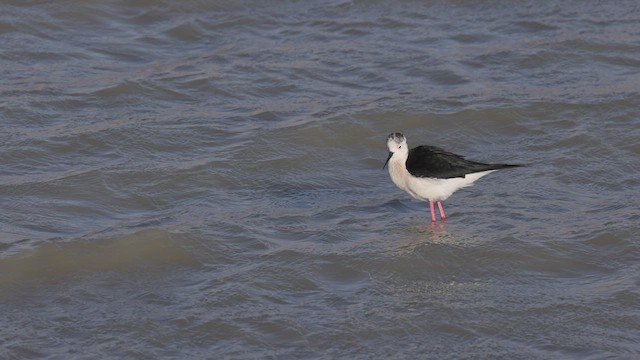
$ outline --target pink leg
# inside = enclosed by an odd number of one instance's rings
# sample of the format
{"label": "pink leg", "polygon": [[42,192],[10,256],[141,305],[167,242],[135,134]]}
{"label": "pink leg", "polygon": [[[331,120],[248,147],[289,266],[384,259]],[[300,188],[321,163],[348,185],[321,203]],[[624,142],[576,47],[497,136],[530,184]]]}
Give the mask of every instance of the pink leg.
{"label": "pink leg", "polygon": [[432,200],[429,200],[430,212],[431,216],[431,220],[432,222],[436,222],[436,217],[435,213],[434,204]]}
{"label": "pink leg", "polygon": [[439,209],[441,220],[442,221],[444,221],[446,219],[446,215],[445,215],[442,204],[440,200],[438,200],[437,203]]}

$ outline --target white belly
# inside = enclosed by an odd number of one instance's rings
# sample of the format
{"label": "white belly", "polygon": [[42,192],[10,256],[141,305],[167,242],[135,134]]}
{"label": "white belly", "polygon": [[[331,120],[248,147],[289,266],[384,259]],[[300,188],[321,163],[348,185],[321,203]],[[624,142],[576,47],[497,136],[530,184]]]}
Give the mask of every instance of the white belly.
{"label": "white belly", "polygon": [[400,189],[404,190],[413,197],[420,200],[427,201],[431,200],[435,201],[440,200],[445,200],[457,190],[472,185],[476,180],[496,170],[492,170],[469,174],[464,177],[444,179],[432,178],[420,178],[412,176],[406,169],[402,161],[389,161],[389,172],[392,180]]}

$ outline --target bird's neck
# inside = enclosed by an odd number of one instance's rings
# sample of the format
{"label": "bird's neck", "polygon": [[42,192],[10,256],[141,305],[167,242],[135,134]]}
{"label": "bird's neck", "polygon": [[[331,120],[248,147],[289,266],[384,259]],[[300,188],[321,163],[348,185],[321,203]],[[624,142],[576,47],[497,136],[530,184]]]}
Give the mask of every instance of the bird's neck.
{"label": "bird's neck", "polygon": [[388,166],[389,171],[391,179],[399,188],[404,189],[406,188],[405,184],[408,173],[405,163],[407,158],[406,154],[395,154],[390,160]]}

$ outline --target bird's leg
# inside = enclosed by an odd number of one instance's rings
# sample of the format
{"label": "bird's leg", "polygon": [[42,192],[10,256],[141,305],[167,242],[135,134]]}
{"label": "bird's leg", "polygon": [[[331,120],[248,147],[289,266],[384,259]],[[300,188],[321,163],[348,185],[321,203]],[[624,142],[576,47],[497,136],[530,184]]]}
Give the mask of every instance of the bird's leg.
{"label": "bird's leg", "polygon": [[439,209],[441,220],[442,221],[444,221],[446,219],[446,215],[445,215],[442,204],[440,200],[438,200],[437,203]]}
{"label": "bird's leg", "polygon": [[435,213],[434,204],[432,200],[429,200],[430,212],[431,218],[431,220],[434,224],[436,221],[436,217]]}

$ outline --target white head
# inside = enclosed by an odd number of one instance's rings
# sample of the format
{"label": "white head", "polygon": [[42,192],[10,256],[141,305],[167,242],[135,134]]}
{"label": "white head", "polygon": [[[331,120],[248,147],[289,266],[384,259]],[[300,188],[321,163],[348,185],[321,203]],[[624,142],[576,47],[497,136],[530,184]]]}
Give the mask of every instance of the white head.
{"label": "white head", "polygon": [[389,155],[383,167],[384,168],[387,164],[393,155],[398,155],[401,157],[406,157],[408,154],[408,148],[407,144],[406,139],[402,133],[396,133],[389,134],[387,141],[387,146],[389,150]]}

